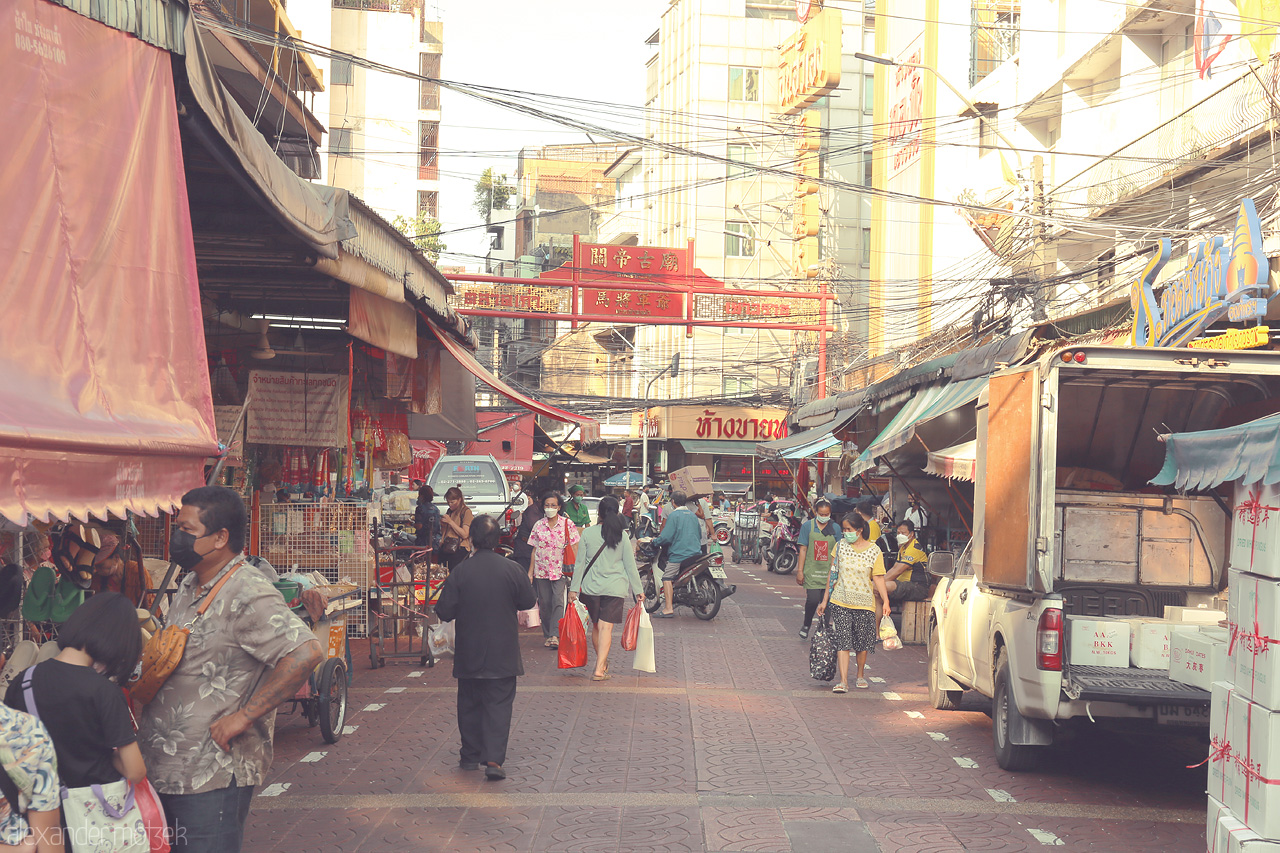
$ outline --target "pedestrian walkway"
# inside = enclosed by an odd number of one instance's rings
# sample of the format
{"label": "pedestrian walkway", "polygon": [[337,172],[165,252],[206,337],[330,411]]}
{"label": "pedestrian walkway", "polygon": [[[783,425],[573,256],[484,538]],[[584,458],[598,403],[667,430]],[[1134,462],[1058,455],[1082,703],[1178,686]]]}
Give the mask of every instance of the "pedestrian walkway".
{"label": "pedestrian walkway", "polygon": [[728,569],[739,590],[712,622],[699,621],[686,609],[674,620],[655,620],[657,674],[631,671],[629,653],[612,652],[611,681],[592,683],[589,669],[560,671],[537,630],[523,633],[526,672],[518,690],[505,782],[485,782],[481,773],[459,771],[450,660],[430,670],[399,661],[371,671],[357,646],[347,735],[332,746],[295,716],[280,716],[274,770],[254,802],[245,845],[246,851],[360,851],[607,851],[669,853],[704,850],[767,853],[1017,850],[1204,851],[1204,771],[1188,771],[1199,745],[1137,742],[1122,738],[1056,749],[1043,772],[1012,775],[998,769],[991,751],[990,723],[977,700],[958,712],[934,712],[927,703],[923,646],[870,656],[871,689],[837,696],[807,676],[807,644],[798,638],[803,592],[791,577],[777,577],[754,565]]}

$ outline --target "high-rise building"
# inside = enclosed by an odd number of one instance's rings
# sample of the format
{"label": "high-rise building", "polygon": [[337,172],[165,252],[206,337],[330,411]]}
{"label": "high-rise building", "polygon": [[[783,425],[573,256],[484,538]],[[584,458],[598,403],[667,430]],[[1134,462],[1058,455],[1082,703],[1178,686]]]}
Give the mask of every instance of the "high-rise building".
{"label": "high-rise building", "polygon": [[[372,70],[343,58],[318,58],[327,88],[315,97],[313,112],[325,122],[327,133],[322,155],[322,181],[357,194],[386,219],[439,216],[440,88],[437,84]],[[289,12],[309,41],[329,45],[333,50],[432,78],[440,77],[443,52],[443,26],[437,5],[419,0],[292,0]]]}

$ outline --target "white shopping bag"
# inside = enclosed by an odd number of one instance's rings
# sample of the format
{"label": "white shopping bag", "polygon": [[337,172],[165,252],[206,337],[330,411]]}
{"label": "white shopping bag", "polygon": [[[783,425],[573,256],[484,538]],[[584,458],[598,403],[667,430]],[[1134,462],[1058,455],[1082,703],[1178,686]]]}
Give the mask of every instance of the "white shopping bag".
{"label": "white shopping bag", "polygon": [[581,621],[585,635],[589,639],[592,635],[592,628],[589,613],[580,599],[574,602],[575,606],[575,611]]}
{"label": "white shopping bag", "polygon": [[656,672],[654,637],[651,620],[649,613],[642,608],[640,615],[639,627],[637,637],[637,644],[633,660],[633,668],[640,671],[652,673]]}
{"label": "white shopping bag", "polygon": [[445,654],[450,654],[454,653],[455,623],[451,622],[438,623],[430,626],[427,631],[427,643],[433,657],[440,657]]}
{"label": "white shopping bag", "polygon": [[528,610],[519,611],[518,616],[519,625],[524,628],[536,628],[541,626],[539,607],[536,605]]}

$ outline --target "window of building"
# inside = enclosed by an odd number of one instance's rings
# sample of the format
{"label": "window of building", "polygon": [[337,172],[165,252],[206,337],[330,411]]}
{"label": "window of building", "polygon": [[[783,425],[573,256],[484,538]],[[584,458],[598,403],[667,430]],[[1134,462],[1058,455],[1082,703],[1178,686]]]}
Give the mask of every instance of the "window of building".
{"label": "window of building", "polygon": [[861,265],[864,267],[870,267],[871,263],[871,249],[872,243],[871,230],[868,226],[861,229]]}
{"label": "window of building", "polygon": [[971,29],[970,86],[974,86],[1007,60],[1015,55],[1019,49],[1020,21],[1020,0],[972,0],[971,11]]}
{"label": "window of building", "polygon": [[426,191],[420,190],[417,194],[418,201],[417,208],[419,216],[423,215],[435,219],[439,219],[439,195],[437,191]]}
{"label": "window of building", "polygon": [[756,376],[736,376],[724,375],[722,379],[723,395],[727,397],[739,397],[753,393],[756,389]]}
{"label": "window of building", "polygon": [[729,100],[734,101],[756,102],[760,100],[759,94],[760,88],[760,69],[754,68],[730,66],[728,70],[729,74]]}
{"label": "window of building", "polygon": [[863,179],[863,185],[869,187],[873,185],[873,153],[871,149],[867,148],[862,151]]}
{"label": "window of building", "polygon": [[871,114],[874,109],[875,88],[874,73],[865,73],[863,76],[863,97],[862,108],[864,113]]}
{"label": "window of building", "polygon": [[730,222],[725,223],[725,257],[751,257],[755,254],[754,242],[756,237],[752,224],[745,222]]}
{"label": "window of building", "polygon": [[978,111],[978,139],[980,155],[1000,146],[998,132],[999,110],[997,104],[981,103],[975,105]]}
{"label": "window of building", "polygon": [[353,85],[353,65],[349,60],[334,58],[331,66],[330,83],[333,85]]}
{"label": "window of building", "polygon": [[329,128],[329,153],[337,156],[349,156],[354,153],[352,129],[348,128]]}
{"label": "window of building", "polygon": [[[438,83],[422,80],[420,84],[420,110],[440,110],[440,89]],[[438,79],[441,73],[441,54],[423,53],[420,56],[420,76]]]}
{"label": "window of building", "polygon": [[732,161],[727,167],[727,177],[731,179],[743,175],[755,172],[750,166],[755,165],[757,161],[754,149],[749,144],[728,144],[727,149],[727,158]]}
{"label": "window of building", "polygon": [[420,146],[418,176],[418,180],[438,180],[438,170],[439,122],[431,121],[419,121]]}

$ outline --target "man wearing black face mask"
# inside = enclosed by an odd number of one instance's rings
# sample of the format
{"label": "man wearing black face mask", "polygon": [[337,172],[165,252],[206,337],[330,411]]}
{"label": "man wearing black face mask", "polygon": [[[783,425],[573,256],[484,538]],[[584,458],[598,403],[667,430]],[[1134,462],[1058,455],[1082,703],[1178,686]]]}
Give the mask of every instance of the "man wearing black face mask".
{"label": "man wearing black face mask", "polygon": [[[174,853],[233,853],[240,850],[244,826],[255,786],[260,784],[271,762],[274,711],[293,696],[323,658],[321,646],[303,622],[288,609],[281,594],[258,572],[246,564],[242,554],[248,517],[240,497],[230,489],[214,486],[187,492],[170,539],[171,558],[186,570],[168,613],[168,624],[192,626],[181,661],[140,715],[138,735],[150,778],[159,794],[172,829]],[[206,597],[210,603],[203,616],[196,616]]]}

